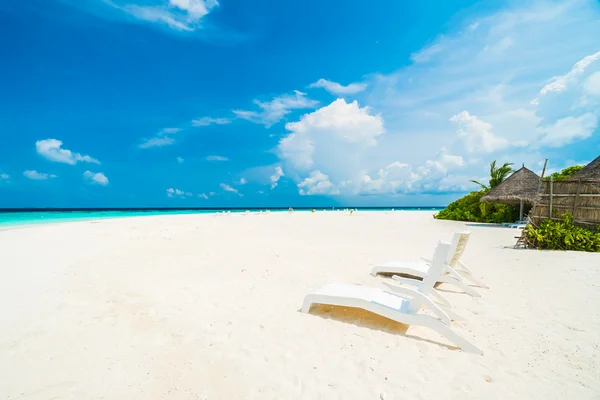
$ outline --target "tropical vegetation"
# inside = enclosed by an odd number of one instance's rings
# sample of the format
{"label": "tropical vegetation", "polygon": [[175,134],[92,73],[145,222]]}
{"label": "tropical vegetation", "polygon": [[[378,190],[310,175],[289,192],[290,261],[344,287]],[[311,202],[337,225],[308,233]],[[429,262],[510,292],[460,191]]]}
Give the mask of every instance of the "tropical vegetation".
{"label": "tropical vegetation", "polygon": [[553,181],[558,181],[570,178],[570,177],[583,169],[585,167],[582,165],[577,165],[573,166],[570,166],[565,168],[560,172],[556,172],[545,178],[543,179],[548,180],[549,180],[551,176]]}
{"label": "tropical vegetation", "polygon": [[437,219],[492,223],[513,222],[517,220],[519,216],[519,210],[515,207],[503,204],[491,203],[481,203],[480,200],[487,192],[500,184],[513,172],[512,163],[505,163],[498,167],[495,160],[490,165],[490,178],[487,185],[474,180],[470,181],[481,186],[483,190],[474,191],[463,197],[449,204],[447,208],[434,215]]}
{"label": "tropical vegetation", "polygon": [[558,250],[568,250],[594,252],[600,252],[600,229],[594,231],[578,226],[573,223],[573,216],[567,213],[562,216],[563,220],[556,220],[546,219],[542,220],[539,226],[529,225],[524,228],[524,233],[528,247],[539,249]]}

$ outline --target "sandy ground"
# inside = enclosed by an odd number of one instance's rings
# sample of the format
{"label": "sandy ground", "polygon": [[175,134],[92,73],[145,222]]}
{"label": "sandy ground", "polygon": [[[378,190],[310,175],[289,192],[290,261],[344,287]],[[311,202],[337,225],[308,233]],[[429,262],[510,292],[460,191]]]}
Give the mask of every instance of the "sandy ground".
{"label": "sandy ground", "polygon": [[305,294],[333,281],[383,287],[382,280],[369,275],[372,264],[382,261],[430,256],[437,240],[465,227],[462,223],[434,220],[428,212],[414,212],[341,214],[324,212],[313,214],[159,216],[31,227],[0,232],[0,399],[426,399],[600,399],[600,255],[569,252],[545,252],[513,249],[515,229],[469,226],[473,234],[463,260],[491,286],[479,299],[460,293],[445,293],[467,321],[453,324],[456,330],[484,350],[483,357],[464,353],[430,330],[413,326],[407,330],[391,324],[379,329],[371,317],[357,325],[358,316],[327,308],[316,315],[299,312]]}

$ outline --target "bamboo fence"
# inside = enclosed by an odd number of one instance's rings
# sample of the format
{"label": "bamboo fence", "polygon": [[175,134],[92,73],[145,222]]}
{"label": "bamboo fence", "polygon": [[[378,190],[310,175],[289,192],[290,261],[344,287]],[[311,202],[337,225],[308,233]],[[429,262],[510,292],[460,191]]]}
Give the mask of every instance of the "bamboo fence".
{"label": "bamboo fence", "polygon": [[558,181],[548,180],[542,181],[540,189],[538,193],[535,205],[530,216],[533,223],[537,225],[544,219],[563,220],[562,215],[566,213],[572,214],[574,223],[581,226],[594,230],[600,225],[600,180],[587,178],[577,178]]}

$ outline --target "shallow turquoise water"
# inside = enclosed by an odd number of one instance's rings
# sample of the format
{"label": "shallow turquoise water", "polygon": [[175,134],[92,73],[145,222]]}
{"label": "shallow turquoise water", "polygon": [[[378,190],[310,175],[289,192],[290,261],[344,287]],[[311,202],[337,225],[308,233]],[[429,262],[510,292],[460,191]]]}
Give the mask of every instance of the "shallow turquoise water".
{"label": "shallow turquoise water", "polygon": [[[141,216],[163,215],[200,214],[213,214],[217,212],[230,211],[233,213],[244,213],[246,209],[226,210],[208,210],[136,210],[76,211],[10,211],[0,211],[0,228],[8,228],[18,226],[40,224],[63,222],[92,220]],[[417,211],[435,211],[441,208],[397,208],[394,210]],[[374,208],[359,208],[360,211],[378,212],[389,211],[392,209]],[[287,209],[271,209],[271,212],[287,212]],[[295,209],[294,211],[307,212],[312,209]],[[262,209],[250,209],[251,212],[256,212]],[[317,211],[322,211],[324,208],[316,208]],[[331,210],[331,208],[325,210]]]}
{"label": "shallow turquoise water", "polygon": [[200,211],[39,211],[17,212],[0,212],[0,227],[6,227],[26,225],[52,223],[60,222],[79,221],[142,216],[177,214],[200,214],[213,213],[216,211],[209,211],[204,210]]}

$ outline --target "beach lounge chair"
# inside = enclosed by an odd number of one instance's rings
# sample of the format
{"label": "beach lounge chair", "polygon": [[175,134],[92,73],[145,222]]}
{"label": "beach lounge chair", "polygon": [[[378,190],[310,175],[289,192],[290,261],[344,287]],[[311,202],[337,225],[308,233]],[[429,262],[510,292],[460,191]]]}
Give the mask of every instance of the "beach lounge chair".
{"label": "beach lounge chair", "polygon": [[[464,351],[483,355],[483,351],[461,336],[450,327],[451,319],[448,310],[444,310],[428,297],[428,292],[433,289],[434,285],[443,271],[447,254],[450,250],[450,244],[440,242],[436,249],[429,273],[424,279],[418,290],[396,285],[390,282],[383,282],[390,290],[386,290],[370,287],[340,283],[331,283],[306,296],[303,304],[302,311],[308,314],[313,304],[320,304],[363,309],[403,324],[422,326],[433,329],[459,347]],[[419,313],[421,308],[428,308],[435,316]]]}
{"label": "beach lounge chair", "polygon": [[[455,233],[452,240],[450,253],[449,253],[444,272],[439,278],[438,283],[444,283],[451,284],[458,287],[468,294],[474,297],[480,297],[480,294],[464,281],[469,281],[478,287],[489,288],[489,286],[473,276],[472,272],[460,259],[465,249],[470,237],[470,232],[464,231]],[[408,276],[422,279],[428,272],[432,261],[422,257],[421,260],[392,261],[375,266],[372,270],[371,274],[375,276],[379,274],[390,275]],[[405,283],[410,283],[410,280],[406,280]]]}

